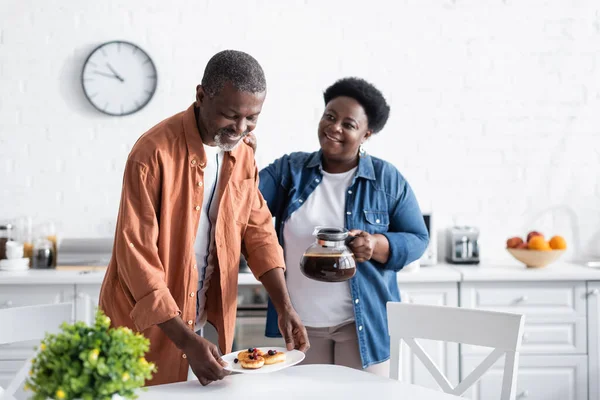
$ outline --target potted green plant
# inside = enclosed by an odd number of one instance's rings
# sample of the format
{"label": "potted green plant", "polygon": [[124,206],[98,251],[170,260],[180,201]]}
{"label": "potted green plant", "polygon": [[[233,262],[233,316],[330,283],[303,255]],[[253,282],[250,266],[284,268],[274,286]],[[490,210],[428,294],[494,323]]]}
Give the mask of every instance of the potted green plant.
{"label": "potted green plant", "polygon": [[34,400],[45,400],[49,399],[64,400],[80,399],[84,400],[129,399],[136,399],[135,390],[143,386],[146,380],[151,379],[152,373],[156,371],[155,365],[143,358],[149,349],[149,340],[139,333],[135,333],[127,327],[110,328],[110,319],[100,309],[96,313],[94,325],[89,326],[82,322],[71,324],[63,323],[58,334],[47,334],[41,343],[32,364],[29,376],[24,389],[32,391]]}

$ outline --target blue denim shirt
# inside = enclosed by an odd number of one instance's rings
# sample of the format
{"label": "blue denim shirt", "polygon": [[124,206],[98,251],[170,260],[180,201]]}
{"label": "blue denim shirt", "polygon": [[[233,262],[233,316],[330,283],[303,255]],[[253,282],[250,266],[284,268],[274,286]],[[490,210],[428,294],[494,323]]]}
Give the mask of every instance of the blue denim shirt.
{"label": "blue denim shirt", "polygon": [[[357,264],[357,272],[350,282],[351,294],[354,301],[355,320],[363,368],[385,361],[390,357],[386,309],[387,301],[401,301],[395,273],[412,261],[419,259],[426,249],[429,239],[421,211],[409,184],[391,163],[365,154],[360,157],[356,174],[346,194],[345,209],[345,224],[347,229],[359,229],[372,234],[384,234],[388,239],[390,252],[388,261],[382,264],[373,260]],[[290,215],[298,209],[319,184],[322,178],[321,151],[313,153],[298,152],[286,155],[261,170],[259,187],[275,219],[276,229],[280,243],[284,249],[283,228]],[[269,300],[266,330],[266,337],[280,337],[275,309]]]}

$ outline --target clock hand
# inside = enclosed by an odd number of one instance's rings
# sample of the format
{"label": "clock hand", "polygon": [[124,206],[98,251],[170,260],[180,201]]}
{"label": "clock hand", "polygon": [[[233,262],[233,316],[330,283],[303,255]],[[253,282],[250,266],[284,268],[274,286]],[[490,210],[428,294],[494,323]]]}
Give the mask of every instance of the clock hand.
{"label": "clock hand", "polygon": [[109,68],[116,78],[120,80],[122,82],[124,82],[124,79],[113,69],[109,63],[106,63],[107,67]]}
{"label": "clock hand", "polygon": [[93,73],[107,77],[122,80],[120,81],[124,81],[121,79],[117,76],[113,74],[110,74],[99,71],[93,71]]}

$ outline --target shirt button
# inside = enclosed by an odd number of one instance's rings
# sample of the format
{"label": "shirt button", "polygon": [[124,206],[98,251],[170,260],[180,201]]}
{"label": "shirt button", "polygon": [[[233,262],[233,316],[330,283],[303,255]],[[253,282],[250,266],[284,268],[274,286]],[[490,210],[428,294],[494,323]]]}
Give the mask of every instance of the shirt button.
{"label": "shirt button", "polygon": [[197,264],[194,264],[193,267],[193,269],[197,269]]}
{"label": "shirt button", "polygon": [[199,205],[194,208],[196,209],[194,210],[199,211],[201,207]]}
{"label": "shirt button", "polygon": [[359,303],[359,299],[355,299],[355,303],[358,304]]}
{"label": "shirt button", "polygon": [[199,164],[201,168],[204,168],[205,164],[204,162],[200,162]]}
{"label": "shirt button", "polygon": [[321,181],[317,178],[316,177],[315,182],[319,183],[317,182],[319,182]]}
{"label": "shirt button", "polygon": [[361,331],[363,330],[363,326],[361,326],[363,325],[359,326],[358,330],[359,328],[359,331]]}
{"label": "shirt button", "polygon": [[185,355],[184,353],[182,356],[183,359],[186,359],[187,357],[186,353]]}
{"label": "shirt button", "polygon": [[352,194],[352,190],[348,190],[348,194]]}
{"label": "shirt button", "polygon": [[192,325],[193,323],[193,321],[191,320],[189,320],[187,321],[188,325]]}
{"label": "shirt button", "polygon": [[300,202],[298,203],[303,203],[303,200],[301,199],[297,200]]}
{"label": "shirt button", "polygon": [[376,219],[376,223],[380,223],[380,219]]}
{"label": "shirt button", "polygon": [[191,159],[191,164],[194,165],[196,164],[196,160],[194,158],[192,161]]}
{"label": "shirt button", "polygon": [[201,181],[196,184],[200,187],[202,187],[203,186],[203,182]]}
{"label": "shirt button", "polygon": [[349,211],[345,213],[348,215],[350,215],[353,214]]}
{"label": "shirt button", "polygon": [[191,297],[194,297],[194,292],[192,292],[188,295]]}
{"label": "shirt button", "polygon": [[135,245],[131,242],[130,241],[129,245],[132,249],[134,246]]}

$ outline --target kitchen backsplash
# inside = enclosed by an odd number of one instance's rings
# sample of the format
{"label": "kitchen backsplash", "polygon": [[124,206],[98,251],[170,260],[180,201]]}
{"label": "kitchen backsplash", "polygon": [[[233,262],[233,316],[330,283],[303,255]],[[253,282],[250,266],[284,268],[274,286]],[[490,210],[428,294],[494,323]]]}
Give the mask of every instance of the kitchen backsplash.
{"label": "kitchen backsplash", "polygon": [[[597,0],[508,2],[485,0],[474,2],[403,1],[366,3],[353,0],[287,2],[281,5],[255,0],[232,7],[222,2],[181,1],[178,6],[156,0],[87,4],[84,12],[77,0],[62,0],[60,8],[51,3],[7,0],[0,16],[0,52],[0,63],[0,219],[28,215],[38,220],[52,220],[63,236],[112,236],[118,207],[124,162],[137,137],[158,121],[191,105],[206,62],[216,51],[230,47],[250,52],[263,64],[270,90],[257,128],[259,167],[289,151],[317,149],[316,128],[322,109],[322,90],[337,78],[349,75],[363,76],[381,88],[393,109],[387,128],[367,142],[367,152],[393,162],[410,181],[424,210],[434,212],[438,231],[454,222],[476,226],[481,230],[481,259],[510,260],[504,249],[505,238],[533,229],[563,236],[571,243],[569,258],[583,252],[600,254],[600,4]],[[84,57],[100,42],[115,38],[136,42],[154,58],[158,72],[158,90],[148,107],[128,117],[104,117],[87,104],[79,84]],[[381,5],[394,8],[381,13]],[[442,236],[437,248],[445,248]]]}

